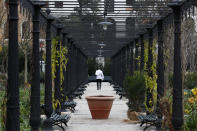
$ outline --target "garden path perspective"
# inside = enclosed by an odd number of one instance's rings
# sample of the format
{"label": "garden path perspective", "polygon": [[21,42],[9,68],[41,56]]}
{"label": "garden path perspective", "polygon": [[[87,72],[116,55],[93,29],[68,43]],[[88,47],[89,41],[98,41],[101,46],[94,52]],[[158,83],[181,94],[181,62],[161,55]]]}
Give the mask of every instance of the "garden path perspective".
{"label": "garden path perspective", "polygon": [[[92,82],[93,83],[89,83],[83,96],[82,95],[82,99],[75,99],[75,100],[77,103],[76,109],[75,113],[72,113],[72,115],[67,128],[66,126],[66,131],[140,131],[144,128],[140,128],[139,124],[133,124],[125,122],[124,121],[126,118],[127,120],[127,112],[128,108],[126,104],[127,100],[124,98],[120,100],[119,97],[115,92],[110,84],[106,82],[103,82],[102,85],[101,90],[97,90],[96,85],[96,83]],[[111,95],[115,96],[115,99],[113,103],[109,118],[105,120],[96,120],[91,118],[91,116],[86,99],[85,98],[86,96],[90,96],[92,95]]]}

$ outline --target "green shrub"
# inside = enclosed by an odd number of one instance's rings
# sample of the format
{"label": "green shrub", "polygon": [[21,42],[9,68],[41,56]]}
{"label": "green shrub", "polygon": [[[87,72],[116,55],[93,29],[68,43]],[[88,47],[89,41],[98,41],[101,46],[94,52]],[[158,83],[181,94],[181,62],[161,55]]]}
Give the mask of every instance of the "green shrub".
{"label": "green shrub", "polygon": [[103,70],[105,76],[110,76],[111,74],[111,63],[110,59],[105,59],[105,64]]}
{"label": "green shrub", "polygon": [[45,92],[45,84],[41,83],[40,86],[40,101],[41,105],[44,104]]}
{"label": "green shrub", "polygon": [[24,84],[24,70],[23,72],[19,73],[19,86],[23,86]]}
{"label": "green shrub", "polygon": [[196,131],[197,127],[197,113],[196,110],[193,114],[192,112],[192,115],[185,116],[185,121],[183,129],[185,131]]}
{"label": "green shrub", "polygon": [[0,131],[4,131],[5,130],[6,116],[6,103],[7,101],[6,90],[0,90],[0,107],[1,105],[0,110]]}
{"label": "green shrub", "polygon": [[192,88],[197,87],[197,72],[190,72],[192,73],[187,73],[185,77],[184,83],[184,87],[187,89],[194,89]]}
{"label": "green shrub", "polygon": [[168,77],[168,81],[170,89],[171,88],[173,88],[173,73],[171,72]]}
{"label": "green shrub", "polygon": [[[31,109],[30,104],[31,104],[30,101],[31,88],[29,87],[22,87],[24,86],[20,87],[20,127],[21,131],[29,131],[31,130],[30,127],[29,119],[30,115],[30,107]],[[44,84],[40,84],[40,104],[44,104],[44,96],[45,98],[44,91]],[[42,115],[43,114],[43,110],[41,110]]]}
{"label": "green shrub", "polygon": [[[22,87],[25,85],[23,84],[28,84],[24,82],[24,76],[25,78],[24,71],[23,71],[19,73],[19,86]],[[31,80],[31,74],[29,72],[27,76],[27,81],[30,82]]]}
{"label": "green shrub", "polygon": [[95,58],[90,58],[87,60],[88,68],[88,72],[89,76],[94,76],[95,74],[96,69],[97,65]]}
{"label": "green shrub", "polygon": [[[184,89],[194,89],[192,88],[197,87],[197,72],[192,72],[185,74],[184,83]],[[170,73],[169,78],[169,85],[172,89],[173,85],[173,73]]]}
{"label": "green shrub", "polygon": [[40,72],[40,82],[43,83],[45,82],[45,72]]}
{"label": "green shrub", "polygon": [[146,88],[145,87],[145,82],[144,73],[137,71],[135,71],[133,76],[131,76],[127,75],[125,78],[123,86],[125,90],[126,94],[127,99],[128,97],[129,102],[127,103],[130,110],[138,111],[140,110],[140,106],[143,104],[145,95]]}
{"label": "green shrub", "polygon": [[183,125],[184,131],[196,131],[197,127],[197,87],[194,88],[190,90],[188,89],[186,90],[185,88],[184,93],[184,115],[185,113],[184,117],[185,115],[184,120],[184,127]]}

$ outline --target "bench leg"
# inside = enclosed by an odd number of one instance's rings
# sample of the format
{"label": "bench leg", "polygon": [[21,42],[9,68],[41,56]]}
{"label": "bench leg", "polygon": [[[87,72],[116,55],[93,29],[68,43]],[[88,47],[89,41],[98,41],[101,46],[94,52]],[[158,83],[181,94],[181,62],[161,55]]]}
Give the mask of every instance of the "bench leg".
{"label": "bench leg", "polygon": [[122,95],[121,94],[120,99],[122,99]]}
{"label": "bench leg", "polygon": [[144,131],[148,128],[151,127],[146,124],[146,127],[142,130]]}
{"label": "bench leg", "polygon": [[64,131],[65,131],[65,130],[62,125],[62,121],[60,125],[58,124],[53,124],[59,127]]}
{"label": "bench leg", "polygon": [[146,122],[142,121],[140,125],[140,127],[144,125],[143,124]]}
{"label": "bench leg", "polygon": [[65,126],[68,126],[67,123],[68,122],[63,122]]}
{"label": "bench leg", "polygon": [[146,121],[146,128],[145,126],[144,131],[148,128],[155,125],[154,123],[149,123],[149,126],[147,122]]}
{"label": "bench leg", "polygon": [[62,127],[64,126],[60,126],[60,128],[64,131],[66,130]]}

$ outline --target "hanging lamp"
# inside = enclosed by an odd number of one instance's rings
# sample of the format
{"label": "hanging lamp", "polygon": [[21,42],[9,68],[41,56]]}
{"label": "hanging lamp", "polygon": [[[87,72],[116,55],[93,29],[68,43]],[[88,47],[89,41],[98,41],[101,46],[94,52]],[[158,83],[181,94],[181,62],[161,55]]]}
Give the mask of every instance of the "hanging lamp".
{"label": "hanging lamp", "polygon": [[105,12],[104,13],[104,21],[98,23],[98,24],[103,26],[103,30],[107,30],[107,26],[112,25],[114,23],[107,21],[106,15],[108,14]]}

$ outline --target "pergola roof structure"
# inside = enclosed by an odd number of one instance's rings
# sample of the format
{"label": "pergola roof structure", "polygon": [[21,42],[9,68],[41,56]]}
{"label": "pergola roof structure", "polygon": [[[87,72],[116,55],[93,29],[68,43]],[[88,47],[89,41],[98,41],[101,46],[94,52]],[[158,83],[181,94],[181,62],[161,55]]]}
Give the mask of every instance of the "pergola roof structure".
{"label": "pergola roof structure", "polygon": [[[145,34],[148,28],[154,28],[158,20],[163,19],[164,23],[173,23],[172,15],[173,17],[172,9],[168,5],[173,3],[174,4],[184,2],[183,12],[184,10],[187,17],[188,10],[192,12],[193,11],[192,6],[196,6],[195,0],[42,0],[47,6],[42,7],[41,11],[42,15],[47,17],[46,10],[50,9],[50,15],[55,18],[53,26],[56,24],[62,24],[64,28],[64,32],[68,33],[68,36],[72,38],[73,43],[76,47],[80,48],[82,52],[88,56],[92,57],[96,57],[101,55],[105,57],[111,57],[115,55],[121,48],[127,45],[141,34]],[[106,19],[114,24],[109,25],[107,30],[103,30],[102,25],[97,24],[103,21],[105,16]],[[105,45],[102,49],[98,44],[104,43]],[[43,23],[46,23],[46,19],[43,19]],[[28,0],[34,2],[39,0]],[[41,18],[41,25],[42,23],[42,17]]]}
{"label": "pergola roof structure", "polygon": [[[133,75],[135,71],[145,71],[148,77],[148,81],[151,81],[150,87],[146,85],[147,107],[152,109],[154,97],[152,91],[157,89],[157,102],[156,113],[159,120],[155,122],[161,126],[162,114],[159,100],[164,96],[164,75],[165,67],[163,46],[164,48],[164,31],[166,31],[168,25],[172,25],[174,32],[174,54],[173,87],[172,122],[173,126],[176,131],[180,131],[183,124],[183,75],[182,40],[182,20],[192,15],[195,16],[195,6],[197,6],[196,0],[104,0],[27,0],[8,0],[9,9],[8,14],[9,29],[8,64],[8,75],[4,78],[8,78],[7,83],[7,99],[6,130],[20,130],[20,121],[19,85],[18,36],[18,10],[18,3],[23,6],[19,6],[29,10],[24,13],[33,15],[32,21],[33,25],[32,34],[33,47],[32,48],[31,79],[31,95],[30,100],[31,104],[30,113],[30,125],[32,130],[38,130],[40,123],[40,60],[39,46],[40,42],[40,31],[45,28],[46,38],[46,61],[45,84],[45,102],[46,110],[44,110],[47,117],[45,128],[52,127],[52,123],[50,123],[51,113],[53,112],[52,103],[54,102],[58,110],[63,106],[58,106],[67,101],[69,95],[72,100],[75,91],[88,82],[88,65],[87,61],[88,57],[96,57],[98,56],[111,57],[111,74],[114,85],[122,90],[126,74]],[[153,63],[153,38],[157,39],[158,48],[157,67]],[[62,39],[57,39],[53,58],[51,61],[51,40],[52,36],[62,37]],[[146,63],[144,53],[145,47],[144,39],[148,39],[148,60]],[[112,23],[106,31],[99,23],[106,20]],[[69,53],[61,55],[62,52],[67,50],[60,50],[67,44]],[[52,70],[54,66],[55,74],[54,84],[52,84]],[[51,11],[50,15],[56,19],[51,25],[52,20],[49,14],[49,8]],[[54,87],[54,101],[52,96],[52,87]],[[69,60],[62,59],[65,55]],[[63,27],[62,33],[59,27]],[[106,45],[101,48],[102,44]],[[135,53],[133,51],[135,45]]]}
{"label": "pergola roof structure", "polygon": [[[64,31],[67,32],[74,42],[74,44],[78,47],[88,56],[93,57],[97,56],[101,54],[105,57],[109,57],[113,56],[116,52],[135,38],[137,34],[144,33],[146,28],[153,27],[156,21],[168,15],[172,10],[167,6],[169,2],[173,2],[168,0],[130,0],[130,4],[128,0],[93,0],[56,0],[43,0],[47,2],[47,6],[42,8],[42,12],[45,13],[47,9],[52,10],[50,14],[58,20],[58,22],[64,24]],[[110,25],[106,31],[101,28],[103,27],[97,23],[103,21],[104,15],[105,13],[107,20],[114,24]],[[97,44],[104,43],[106,46],[101,49]]]}

